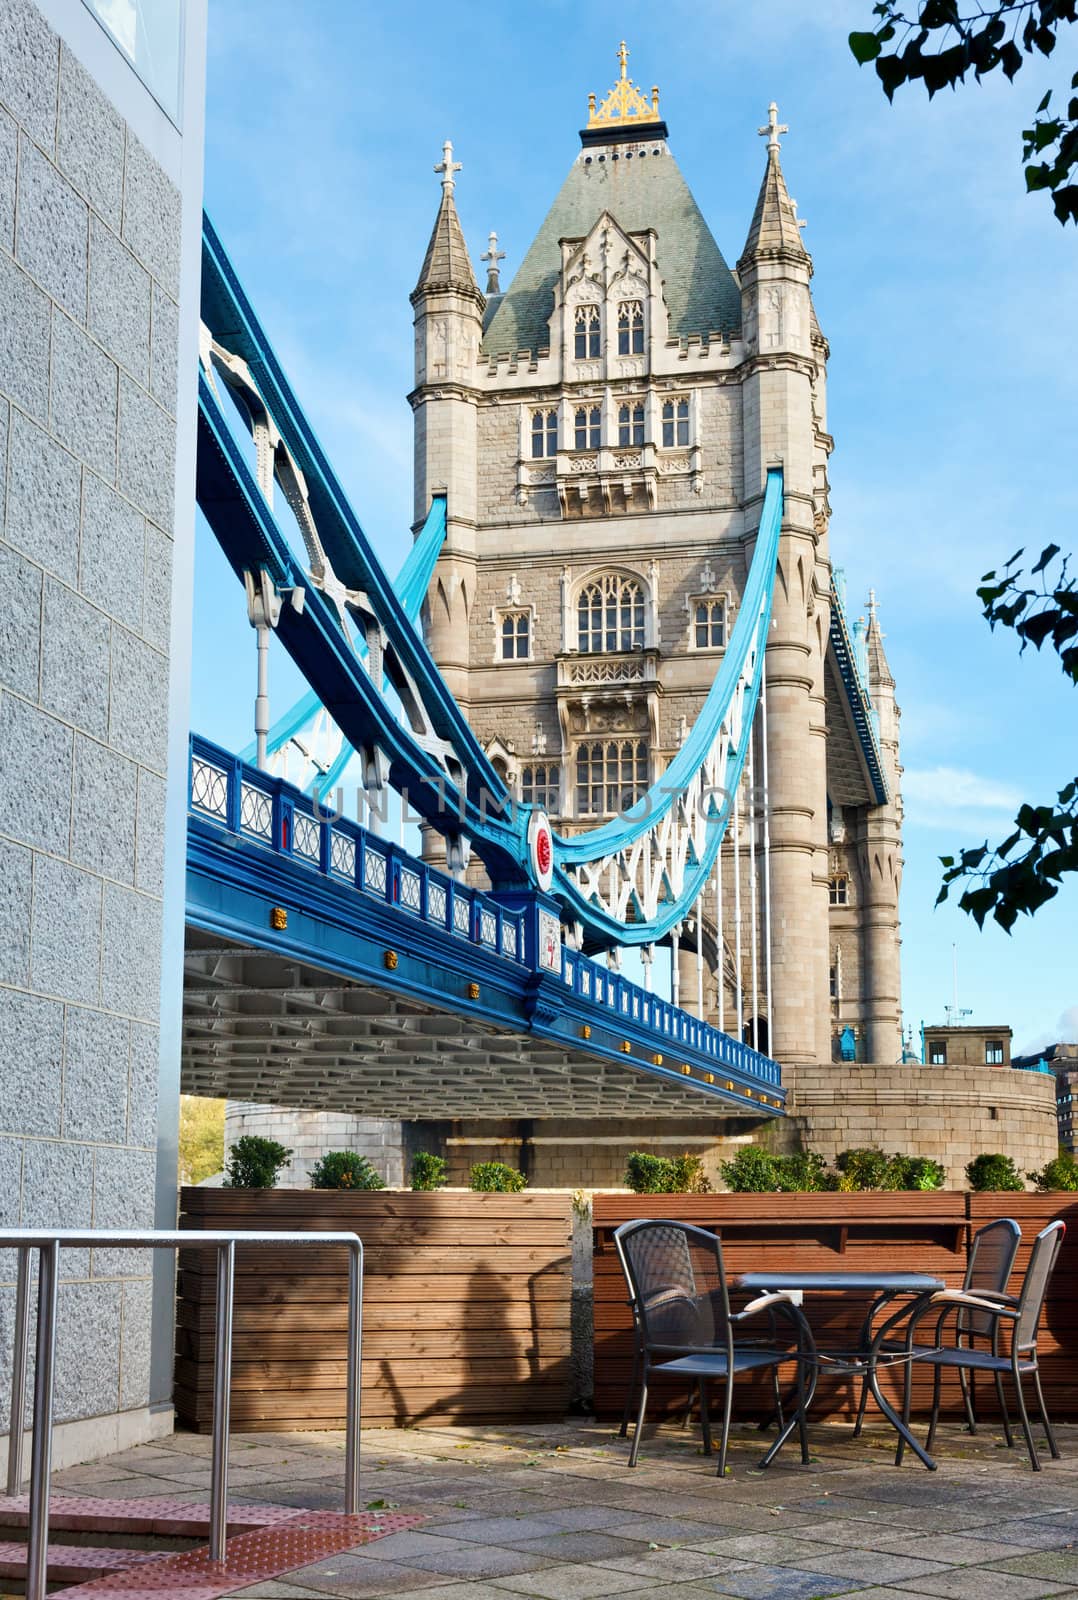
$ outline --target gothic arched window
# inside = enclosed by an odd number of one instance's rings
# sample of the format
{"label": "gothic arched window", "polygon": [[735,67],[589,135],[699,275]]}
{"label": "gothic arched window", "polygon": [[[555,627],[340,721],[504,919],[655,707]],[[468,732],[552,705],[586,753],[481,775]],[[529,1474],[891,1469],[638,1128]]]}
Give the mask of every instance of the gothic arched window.
{"label": "gothic arched window", "polygon": [[643,307],[641,301],[621,302],[618,309],[618,355],[642,354],[644,350],[644,320]]}
{"label": "gothic arched window", "polygon": [[645,436],[645,410],[643,402],[630,402],[620,406],[618,416],[618,443],[620,447],[631,446],[643,446]]}
{"label": "gothic arched window", "polygon": [[689,402],[687,398],[681,397],[663,402],[662,410],[662,443],[664,448],[689,445],[690,440],[689,413]]}
{"label": "gothic arched window", "polygon": [[524,765],[521,770],[521,799],[523,803],[539,807],[556,816],[560,809],[560,774],[557,764],[540,763]]}
{"label": "gothic arched window", "polygon": [[599,308],[593,305],[582,305],[577,308],[575,316],[575,344],[574,351],[576,359],[596,359],[601,355],[600,333],[601,325]]}
{"label": "gothic arched window", "polygon": [[576,816],[599,816],[627,810],[646,790],[648,781],[646,740],[639,738],[617,738],[584,741],[576,749]]}
{"label": "gothic arched window", "polygon": [[533,411],[531,422],[531,453],[533,459],[542,459],[554,456],[557,452],[557,412],[554,408]]}
{"label": "gothic arched window", "polygon": [[601,407],[597,406],[578,407],[575,412],[575,423],[574,430],[575,446],[576,450],[599,449],[601,442]]}
{"label": "gothic arched window", "polygon": [[645,646],[645,612],[643,591],[638,580],[611,572],[594,579],[583,588],[578,599],[578,650],[591,653],[627,651]]}
{"label": "gothic arched window", "polygon": [[726,642],[726,607],[724,598],[705,598],[697,599],[694,604],[693,645],[695,649],[711,649],[724,647]]}

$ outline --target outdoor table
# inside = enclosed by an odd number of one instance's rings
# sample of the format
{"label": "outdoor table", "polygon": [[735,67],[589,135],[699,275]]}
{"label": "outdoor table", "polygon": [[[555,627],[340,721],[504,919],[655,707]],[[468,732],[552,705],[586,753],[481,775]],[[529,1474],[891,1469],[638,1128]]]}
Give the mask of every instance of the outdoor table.
{"label": "outdoor table", "polygon": [[[738,1274],[736,1288],[754,1293],[784,1291],[808,1293],[872,1294],[873,1299],[862,1329],[859,1350],[821,1353],[828,1372],[840,1376],[860,1376],[866,1379],[881,1412],[929,1470],[936,1470],[936,1462],[914,1438],[904,1420],[879,1389],[877,1369],[879,1357],[893,1319],[885,1319],[875,1334],[871,1332],[874,1315],[885,1302],[902,1294],[912,1297],[904,1312],[912,1312],[932,1294],[947,1287],[945,1281],[928,1273],[869,1271],[804,1272],[753,1272]],[[808,1356],[812,1369],[800,1406],[785,1425],[763,1459],[762,1466],[769,1465],[809,1408],[816,1390],[820,1364],[814,1341]]]}

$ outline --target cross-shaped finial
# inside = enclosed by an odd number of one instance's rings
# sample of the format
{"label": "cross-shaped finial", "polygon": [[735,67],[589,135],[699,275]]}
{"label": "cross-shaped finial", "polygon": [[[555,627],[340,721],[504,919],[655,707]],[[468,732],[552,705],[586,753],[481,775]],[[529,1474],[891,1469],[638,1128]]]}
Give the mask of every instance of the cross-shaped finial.
{"label": "cross-shaped finial", "polygon": [[623,39],[619,44],[618,56],[620,67],[620,75],[623,80],[627,75],[627,62],[629,53],[627,49],[626,43]]}
{"label": "cross-shaped finial", "polygon": [[875,625],[877,621],[878,604],[874,588],[870,588],[868,595],[868,608],[871,624]]}
{"label": "cross-shaped finial", "polygon": [[796,200],[791,197],[790,202],[796,224],[799,229],[804,229],[807,225],[807,219],[798,216],[798,204]]}
{"label": "cross-shaped finial", "polygon": [[757,129],[760,136],[768,135],[768,151],[778,153],[780,146],[779,135],[789,132],[788,125],[778,124],[778,110],[776,102],[771,102],[768,109],[768,124]]}
{"label": "cross-shaped finial", "polygon": [[447,194],[452,194],[454,187],[454,174],[462,169],[462,164],[453,160],[453,146],[451,140],[446,140],[443,145],[443,158],[441,163],[435,165],[434,172],[442,174],[442,190]]}
{"label": "cross-shaped finial", "polygon": [[489,234],[488,250],[481,255],[480,260],[488,263],[488,279],[486,289],[487,295],[500,293],[499,262],[505,258],[505,252],[497,250],[497,243],[498,237],[496,231],[491,230]]}

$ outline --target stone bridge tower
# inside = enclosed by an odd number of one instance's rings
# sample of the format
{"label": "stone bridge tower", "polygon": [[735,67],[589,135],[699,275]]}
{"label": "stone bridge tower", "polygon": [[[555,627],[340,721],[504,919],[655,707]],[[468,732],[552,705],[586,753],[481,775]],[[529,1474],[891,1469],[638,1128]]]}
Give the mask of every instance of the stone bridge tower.
{"label": "stone bridge tower", "polygon": [[[449,533],[425,619],[432,650],[482,740],[524,801],[542,803],[566,832],[593,826],[660,776],[693,722],[724,655],[752,556],[768,467],[784,467],[785,512],[766,666],[772,942],[765,952],[762,925],[740,941],[743,1033],[794,1071],[844,1056],[890,1064],[900,1059],[898,886],[901,858],[897,709],[878,624],[850,626],[831,577],[825,343],[812,306],[812,264],[782,172],[777,108],[767,116],[765,173],[736,273],[729,268],[674,159],[657,97],[634,87],[622,46],[618,81],[600,105],[592,95],[578,156],[507,289],[501,287],[497,239],[491,234],[485,292],[479,290],[456,209],[452,149],[443,152],[441,205],[412,300],[416,316],[415,515],[418,527],[435,491],[447,491]],[[680,1001],[736,1033],[733,872],[674,953]],[[766,1038],[760,975],[771,966],[771,1038]],[[756,783],[766,754],[757,731]],[[748,989],[755,956],[756,1007]]]}

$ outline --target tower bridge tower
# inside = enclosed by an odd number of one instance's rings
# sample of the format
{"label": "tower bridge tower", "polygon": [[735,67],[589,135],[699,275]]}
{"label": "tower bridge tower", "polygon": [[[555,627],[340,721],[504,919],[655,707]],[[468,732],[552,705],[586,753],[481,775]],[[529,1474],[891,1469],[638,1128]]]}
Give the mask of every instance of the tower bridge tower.
{"label": "tower bridge tower", "polygon": [[[480,737],[524,801],[544,805],[566,833],[595,825],[660,777],[696,716],[721,662],[750,566],[768,467],[783,466],[785,507],[766,671],[770,916],[735,940],[733,845],[725,847],[722,885],[681,932],[677,956],[680,1002],[734,1032],[739,948],[744,1032],[751,1043],[750,968],[771,973],[771,1036],[758,1042],[793,1072],[843,1056],[885,1064],[900,1060],[898,888],[901,858],[897,707],[874,608],[867,632],[851,626],[831,578],[825,342],[812,305],[812,263],[782,171],[777,107],[768,110],[765,172],[736,272],[729,267],[674,159],[656,88],[646,95],[631,82],[622,45],[618,80],[601,104],[592,95],[578,155],[519,267],[503,292],[496,239],[491,241],[486,295],[479,289],[455,207],[452,148],[443,153],[441,203],[415,291],[415,514],[418,527],[435,492],[447,492],[449,532],[429,598],[425,627],[433,652]],[[766,757],[758,725],[755,752],[757,783]]]}

